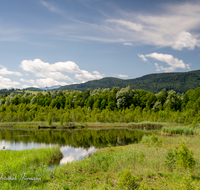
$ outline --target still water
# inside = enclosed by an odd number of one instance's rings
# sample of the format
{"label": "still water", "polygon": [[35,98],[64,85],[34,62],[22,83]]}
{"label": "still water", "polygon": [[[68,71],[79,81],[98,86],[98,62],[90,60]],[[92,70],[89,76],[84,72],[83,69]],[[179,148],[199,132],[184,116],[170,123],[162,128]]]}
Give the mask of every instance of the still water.
{"label": "still water", "polygon": [[84,157],[85,157],[94,152],[98,149],[106,147],[109,145],[114,146],[121,146],[133,143],[138,143],[141,139],[144,134],[148,134],[151,132],[145,132],[137,130],[119,129],[110,129],[88,130],[84,129],[80,130],[26,130],[15,129],[17,130],[11,129],[0,129],[0,150],[4,149],[7,150],[19,150],[37,148],[51,147],[59,144],[62,154],[63,152],[63,158],[56,164],[63,164],[67,162],[70,162],[74,160],[79,160]]}

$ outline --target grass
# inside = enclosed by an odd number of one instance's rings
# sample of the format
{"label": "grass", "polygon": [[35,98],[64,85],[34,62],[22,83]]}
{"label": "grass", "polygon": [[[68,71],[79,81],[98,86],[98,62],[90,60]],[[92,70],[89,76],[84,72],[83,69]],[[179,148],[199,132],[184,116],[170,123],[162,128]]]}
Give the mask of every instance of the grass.
{"label": "grass", "polygon": [[[120,182],[124,172],[129,169],[130,173],[135,176],[136,182],[141,189],[188,189],[188,184],[190,185],[190,189],[198,189],[200,186],[199,176],[200,172],[200,144],[199,146],[200,136],[194,137],[158,137],[162,139],[162,145],[158,146],[154,144],[145,144],[147,143],[134,144],[122,147],[113,147],[102,149],[91,155],[87,158],[80,161],[75,161],[71,163],[68,163],[56,169],[53,179],[42,185],[37,189],[47,189],[51,190],[62,189],[121,189]],[[166,153],[169,148],[173,148],[179,144],[184,139],[189,149],[193,151],[196,164],[194,170],[189,171],[182,169],[177,169],[172,172],[167,169],[165,165],[165,161]]]}
{"label": "grass", "polygon": [[[123,127],[139,129],[147,129],[145,130],[153,129],[158,130],[165,126],[174,126],[178,124],[172,123],[162,123],[152,122],[148,122],[132,123],[134,122],[128,123],[112,123],[94,122],[81,123],[75,122],[70,122],[69,121],[68,126],[72,126],[79,127],[84,126],[84,128],[106,128]],[[25,128],[38,128],[38,126],[49,126],[47,121],[39,122],[41,121],[33,121],[31,122],[0,122],[0,127],[6,127]],[[55,127],[61,127],[60,122],[52,122],[51,126]],[[63,123],[65,124],[61,126],[67,127],[66,123]]]}
{"label": "grass", "polygon": [[163,127],[161,131],[163,134],[167,134],[166,133],[170,135],[176,135],[174,134],[184,135],[182,134],[187,135],[194,135],[195,133],[195,129],[192,128],[188,126],[177,126],[175,127]]}
{"label": "grass", "polygon": [[12,150],[1,150],[0,153],[0,173],[4,173],[4,175],[9,175],[13,173],[16,173],[25,171],[31,165],[37,166],[51,163],[55,160],[62,158],[62,152],[61,154],[60,149],[58,146],[54,146],[56,147],[39,149],[24,150],[20,151]]}
{"label": "grass", "polygon": [[0,185],[0,189],[26,189],[29,187],[34,186],[36,187],[41,184],[48,180],[51,176],[53,172],[48,169],[47,165],[58,159],[62,158],[62,154],[59,147],[55,146],[56,147],[49,148],[37,149],[17,151],[12,150],[1,150],[0,153],[0,171],[1,175],[0,178],[1,180]]}
{"label": "grass", "polygon": [[[153,189],[157,190],[159,189],[163,190],[168,189],[172,190],[181,189],[198,189],[200,186],[200,143],[199,145],[200,136],[195,136],[191,137],[187,136],[178,136],[174,137],[166,136],[157,136],[153,135],[151,136],[147,136],[138,144],[134,144],[121,147],[112,147],[101,149],[88,157],[79,161],[75,161],[63,165],[55,169],[53,174],[52,171],[43,170],[40,175],[43,181],[26,184],[29,182],[23,182],[26,188],[31,190],[38,189],[58,190],[75,189],[122,189],[122,185],[129,185],[133,184],[138,189]],[[177,169],[171,171],[166,167],[165,162],[167,151],[171,148],[173,149],[183,141],[184,140],[187,146],[192,152],[196,163],[193,170]],[[10,188],[16,189],[17,184],[13,184]],[[129,178],[136,181],[128,183]],[[4,182],[9,185],[12,182]],[[16,161],[20,159],[16,159]]]}

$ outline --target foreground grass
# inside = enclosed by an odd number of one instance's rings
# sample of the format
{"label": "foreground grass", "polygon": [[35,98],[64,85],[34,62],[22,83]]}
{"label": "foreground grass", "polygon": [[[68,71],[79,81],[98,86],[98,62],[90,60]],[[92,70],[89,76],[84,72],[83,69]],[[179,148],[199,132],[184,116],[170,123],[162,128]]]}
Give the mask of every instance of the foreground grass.
{"label": "foreground grass", "polygon": [[[55,190],[78,189],[126,189],[122,186],[130,179],[135,181],[133,182],[138,186],[133,186],[139,190],[143,189],[145,190],[152,189],[159,190],[168,189],[173,190],[179,189],[183,190],[196,189],[200,189],[200,143],[199,145],[200,136],[188,137],[184,136],[176,137],[168,137],[159,137],[159,144],[147,143],[146,138],[139,144],[134,144],[121,147],[111,147],[99,150],[87,158],[80,161],[75,161],[61,166],[54,170],[54,173],[49,173],[52,171],[42,170],[47,172],[43,173],[41,182],[35,182],[31,184],[25,184],[27,189],[42,189]],[[188,148],[194,153],[193,155],[196,163],[193,170],[179,169],[175,169],[171,171],[166,167],[165,162],[167,151],[168,149],[173,148],[182,142],[184,140]],[[9,187],[15,189],[16,189],[16,183]],[[126,188],[130,190],[135,188]]]}
{"label": "foreground grass", "polygon": [[[53,180],[50,181],[44,185],[43,189],[82,189],[121,189],[120,184],[119,183],[124,171],[128,168],[132,174],[136,177],[136,182],[141,189],[188,189],[188,183],[191,189],[198,189],[200,185],[199,177],[200,173],[200,144],[199,146],[200,136],[195,137],[162,137],[162,146],[158,146],[143,144],[134,144],[122,147],[112,148],[112,147],[100,150],[92,155],[88,158],[83,160],[66,164],[56,170]],[[167,169],[164,162],[165,160],[167,150],[179,144],[184,139],[189,149],[193,151],[196,164],[193,170],[188,173],[188,171],[183,169],[177,169],[172,172]],[[188,174],[191,172],[191,175]]]}
{"label": "foreground grass", "polygon": [[[16,183],[10,181],[2,183],[4,185],[2,189],[42,189],[55,190],[78,189],[126,189],[122,186],[126,183],[124,180],[128,181],[126,176],[138,185],[133,187],[141,190],[142,189],[146,190],[151,189],[159,190],[167,189],[174,190],[178,189],[185,190],[200,189],[200,136],[192,136],[194,137],[184,136],[173,137],[165,136],[160,136],[158,142],[160,143],[151,143],[148,141],[149,137],[144,137],[140,144],[136,144],[120,147],[111,147],[99,150],[87,158],[62,165],[53,171],[48,170],[42,166],[31,173],[32,170],[28,169],[29,162],[31,155],[27,160],[27,169],[21,164],[24,162],[20,162],[22,167],[22,171],[26,170],[27,175],[34,177],[41,177],[41,181],[35,181],[31,182],[27,181],[23,181]],[[188,148],[193,152],[193,156],[195,161],[194,169],[188,170],[181,168],[174,169],[173,172],[166,167],[165,162],[167,152],[170,148],[174,149],[175,146],[179,145],[183,140]],[[20,168],[12,170],[8,169],[9,173],[18,171]],[[19,157],[14,161],[17,163],[24,157]],[[43,155],[49,153],[41,152]],[[31,161],[30,163],[34,163],[36,161]],[[9,160],[9,156],[7,156],[7,160]],[[131,190],[135,188],[127,188]],[[40,159],[39,164],[41,160],[46,159]]]}
{"label": "foreground grass", "polygon": [[25,189],[31,186],[37,186],[42,183],[43,183],[48,179],[49,179],[53,172],[48,169],[47,164],[49,164],[58,159],[62,158],[62,154],[60,151],[60,147],[56,146],[56,147],[49,148],[35,149],[18,151],[12,150],[1,150],[0,153],[0,175],[1,173],[0,180],[0,189]]}

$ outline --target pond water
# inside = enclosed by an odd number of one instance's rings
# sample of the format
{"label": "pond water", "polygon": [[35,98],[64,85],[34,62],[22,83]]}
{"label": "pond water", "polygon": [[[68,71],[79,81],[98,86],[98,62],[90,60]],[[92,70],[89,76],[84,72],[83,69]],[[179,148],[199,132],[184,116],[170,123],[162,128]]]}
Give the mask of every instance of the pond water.
{"label": "pond water", "polygon": [[80,130],[26,130],[15,129],[17,130],[11,129],[0,129],[0,150],[4,149],[7,150],[19,150],[37,148],[51,147],[52,146],[59,145],[63,154],[63,158],[58,162],[54,163],[54,165],[64,164],[64,163],[73,161],[74,160],[79,160],[84,157],[85,157],[94,152],[98,149],[106,147],[109,145],[114,146],[121,146],[133,143],[138,143],[141,139],[144,134],[148,134],[151,132],[145,132],[137,130],[119,129],[110,129],[88,130],[84,129]]}

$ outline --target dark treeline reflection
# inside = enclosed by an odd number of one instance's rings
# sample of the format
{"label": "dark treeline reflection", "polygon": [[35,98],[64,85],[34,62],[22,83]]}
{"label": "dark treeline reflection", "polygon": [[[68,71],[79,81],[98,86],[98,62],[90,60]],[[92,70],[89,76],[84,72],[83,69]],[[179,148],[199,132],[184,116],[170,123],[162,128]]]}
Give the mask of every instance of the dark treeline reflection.
{"label": "dark treeline reflection", "polygon": [[26,143],[33,142],[49,144],[53,144],[66,145],[76,148],[88,148],[92,146],[96,148],[100,148],[108,146],[109,143],[113,146],[117,146],[124,145],[132,143],[136,143],[140,141],[143,135],[151,132],[144,132],[136,130],[121,129],[117,129],[85,130],[32,130],[28,131],[24,130],[11,130],[3,129],[5,130],[0,130],[0,140],[4,140],[12,142],[21,142],[19,141]]}

